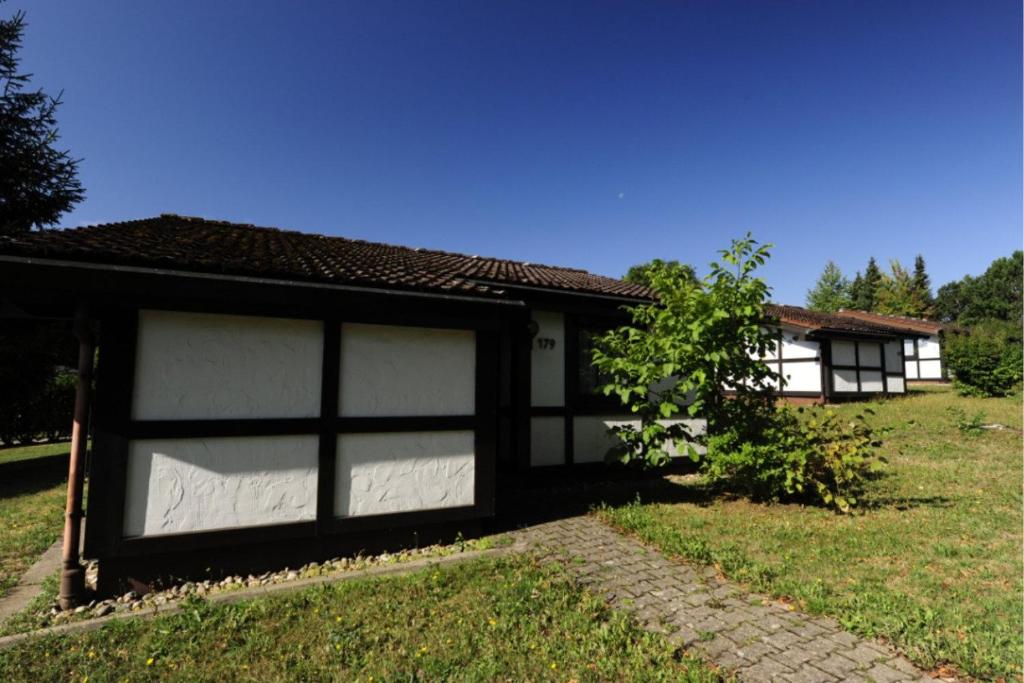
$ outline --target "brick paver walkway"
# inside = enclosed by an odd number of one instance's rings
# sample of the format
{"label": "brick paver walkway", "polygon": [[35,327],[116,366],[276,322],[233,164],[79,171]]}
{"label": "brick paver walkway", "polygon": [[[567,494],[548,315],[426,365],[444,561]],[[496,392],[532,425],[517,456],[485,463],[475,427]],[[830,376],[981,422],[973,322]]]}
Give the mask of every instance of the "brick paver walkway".
{"label": "brick paver walkway", "polygon": [[602,594],[614,608],[631,612],[647,629],[666,633],[671,640],[736,674],[741,681],[781,681],[804,682],[871,681],[878,683],[933,680],[891,649],[847,633],[833,620],[790,611],[778,602],[744,592],[716,575],[715,569],[692,566],[674,561],[590,517],[580,516],[533,526],[519,532],[528,544],[550,559],[560,559],[590,591]]}

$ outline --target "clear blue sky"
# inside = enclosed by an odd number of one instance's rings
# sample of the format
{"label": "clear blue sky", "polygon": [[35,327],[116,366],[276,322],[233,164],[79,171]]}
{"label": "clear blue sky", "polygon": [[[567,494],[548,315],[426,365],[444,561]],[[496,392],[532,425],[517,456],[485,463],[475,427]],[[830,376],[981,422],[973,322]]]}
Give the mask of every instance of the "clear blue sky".
{"label": "clear blue sky", "polygon": [[69,226],[173,212],[576,267],[618,276],[631,264],[662,256],[704,265],[722,245],[748,230],[777,247],[766,274],[778,300],[799,304],[827,260],[833,259],[851,276],[873,254],[880,262],[925,255],[934,286],[984,269],[992,259],[1022,246],[1021,7],[1019,1],[598,2],[217,2],[13,1],[0,5],[0,13],[29,12],[22,64],[47,91],[64,90],[65,104],[59,114],[64,144],[78,157],[88,197],[63,223]]}

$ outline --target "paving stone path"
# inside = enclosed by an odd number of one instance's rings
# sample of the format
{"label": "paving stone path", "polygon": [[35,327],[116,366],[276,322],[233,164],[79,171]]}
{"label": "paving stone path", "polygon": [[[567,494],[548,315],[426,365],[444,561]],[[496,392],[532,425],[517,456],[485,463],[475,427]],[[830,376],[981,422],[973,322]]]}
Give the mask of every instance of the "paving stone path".
{"label": "paving stone path", "polygon": [[614,608],[632,613],[648,630],[664,632],[673,642],[698,653],[744,681],[834,682],[839,681],[872,681],[879,683],[934,680],[887,646],[860,638],[843,630],[834,620],[791,611],[778,602],[745,592],[717,575],[714,569],[692,566],[670,560],[637,541],[619,533],[591,517],[579,516],[529,527],[520,532],[526,543],[547,558],[560,560],[591,591],[602,594]]}

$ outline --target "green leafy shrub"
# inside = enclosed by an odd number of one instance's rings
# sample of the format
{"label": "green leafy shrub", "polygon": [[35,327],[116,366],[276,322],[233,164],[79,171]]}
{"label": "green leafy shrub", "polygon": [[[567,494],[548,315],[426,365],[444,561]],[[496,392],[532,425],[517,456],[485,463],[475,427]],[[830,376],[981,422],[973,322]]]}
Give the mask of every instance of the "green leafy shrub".
{"label": "green leafy shrub", "polygon": [[844,420],[828,409],[795,410],[784,407],[743,428],[727,428],[709,438],[707,453],[701,460],[701,471],[711,483],[723,486],[757,500],[810,499],[847,513],[857,506],[865,481],[871,474],[879,471],[884,461],[877,453],[880,441],[862,413],[851,420]]}
{"label": "green leafy shrub", "polygon": [[983,433],[986,416],[985,412],[980,411],[969,417],[963,409],[959,407],[954,406],[947,409],[952,417],[954,422],[960,432],[969,436],[978,436]]}
{"label": "green leafy shrub", "polygon": [[1022,339],[1021,327],[1019,323],[992,320],[986,320],[972,327],[950,330],[946,335],[944,348],[947,365],[953,376],[954,385],[961,394],[977,396],[1004,396],[1012,394],[1020,384],[1024,370],[1024,345]]}

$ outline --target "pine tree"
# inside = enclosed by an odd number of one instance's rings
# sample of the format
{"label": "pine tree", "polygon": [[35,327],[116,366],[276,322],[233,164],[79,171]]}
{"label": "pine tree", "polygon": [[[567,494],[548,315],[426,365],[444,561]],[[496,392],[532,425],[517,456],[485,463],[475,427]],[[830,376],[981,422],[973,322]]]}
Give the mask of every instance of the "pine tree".
{"label": "pine tree", "polygon": [[850,286],[850,307],[857,309],[857,302],[861,300],[863,296],[864,282],[860,271],[857,271],[853,280]]}
{"label": "pine tree", "polygon": [[25,14],[18,11],[10,20],[0,20],[0,234],[23,232],[55,224],[62,215],[83,199],[84,194],[77,175],[77,161],[71,158],[68,151],[54,149],[58,136],[55,113],[60,104],[60,95],[52,98],[41,90],[23,91],[29,80],[29,75],[19,73],[19,60],[17,56],[25,26]]}
{"label": "pine tree", "polygon": [[846,308],[851,305],[850,290],[851,286],[849,280],[843,276],[838,266],[834,262],[829,261],[814,287],[808,291],[806,302],[807,307],[813,310],[829,313],[833,313],[841,308]]}
{"label": "pine tree", "polygon": [[858,310],[871,312],[876,311],[878,303],[878,292],[883,279],[883,275],[876,262],[874,257],[870,257],[862,279],[852,303],[852,307]]}
{"label": "pine tree", "polygon": [[913,287],[916,300],[915,305],[922,313],[922,317],[931,317],[935,314],[934,307],[935,302],[931,290],[930,279],[926,271],[925,262],[922,255],[917,255],[915,261],[913,279]]}

